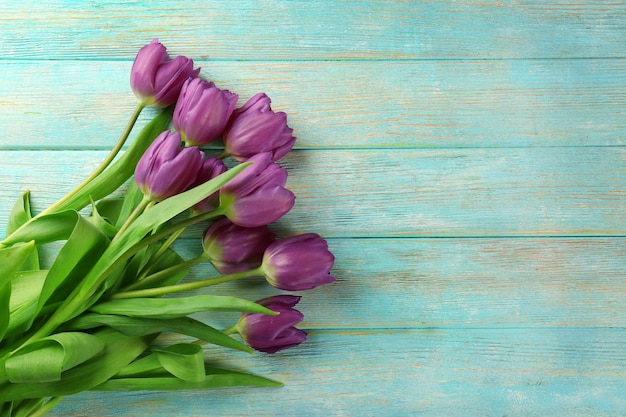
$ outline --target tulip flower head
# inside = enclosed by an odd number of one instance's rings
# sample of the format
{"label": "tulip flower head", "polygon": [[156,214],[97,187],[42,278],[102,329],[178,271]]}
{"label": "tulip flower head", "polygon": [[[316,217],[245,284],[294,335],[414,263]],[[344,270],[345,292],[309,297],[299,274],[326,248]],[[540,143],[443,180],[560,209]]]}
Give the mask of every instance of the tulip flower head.
{"label": "tulip flower head", "polygon": [[256,313],[244,313],[241,317],[236,326],[238,332],[250,347],[258,351],[269,353],[273,353],[298,345],[306,340],[307,334],[302,330],[293,327],[303,320],[303,314],[293,308],[300,300],[301,297],[289,295],[280,295],[257,301],[257,303],[280,314],[274,316]]}
{"label": "tulip flower head", "polygon": [[133,64],[130,77],[130,84],[133,92],[143,105],[161,108],[167,107],[175,103],[179,95],[184,82],[189,78],[196,78],[201,69],[193,69],[193,60],[180,55],[171,61],[164,45],[155,39],[140,49]]}
{"label": "tulip flower head", "polygon": [[275,240],[275,233],[265,226],[246,228],[234,224],[224,217],[205,230],[203,237],[203,245],[204,251],[215,268],[222,274],[230,274],[248,270],[260,266],[265,249]]}
{"label": "tulip flower head", "polygon": [[173,133],[168,130],[160,134],[148,148],[139,161],[135,170],[135,181],[144,195],[154,201],[161,201],[186,190],[195,182],[197,175],[203,164],[204,154],[196,147],[181,148],[181,139],[179,133]]}
{"label": "tulip flower head", "polygon": [[173,114],[173,124],[175,129],[180,132],[183,140],[187,145],[205,145],[215,140],[221,136],[232,113],[237,103],[238,95],[218,88],[213,83],[197,78],[186,80],[183,86]]}
{"label": "tulip flower head", "polygon": [[271,108],[271,99],[265,94],[260,92],[247,101],[243,107],[234,111],[231,120],[226,128],[223,137],[226,152],[239,161],[243,161],[259,153],[270,152],[273,160],[277,161],[289,152],[292,148],[296,139],[292,134],[293,130],[287,124],[287,115],[283,112],[274,112]]}
{"label": "tulip flower head", "polygon": [[245,227],[254,227],[269,224],[277,220],[289,211],[295,203],[295,195],[285,187],[287,176],[287,171],[277,164],[273,162],[269,153],[261,153],[247,160],[253,163],[244,169],[232,180],[220,189],[220,207],[224,210],[224,214],[235,224]]}
{"label": "tulip flower head", "polygon": [[334,262],[334,255],[329,251],[327,242],[320,236],[314,233],[307,233],[277,240],[268,246],[263,257],[262,267],[266,278],[270,284],[279,289],[290,291],[300,291],[314,288],[318,286],[334,282],[337,278],[329,274]]}

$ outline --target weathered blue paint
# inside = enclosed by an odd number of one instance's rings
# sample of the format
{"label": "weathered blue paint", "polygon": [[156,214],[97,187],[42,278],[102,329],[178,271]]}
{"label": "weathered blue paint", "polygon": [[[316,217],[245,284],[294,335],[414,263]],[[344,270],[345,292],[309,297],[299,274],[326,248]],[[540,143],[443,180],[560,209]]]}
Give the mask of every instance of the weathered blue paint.
{"label": "weathered blue paint", "polygon": [[[9,209],[21,190],[32,189],[35,209],[42,209],[83,178],[115,141],[134,105],[127,74],[138,47],[157,36],[175,53],[194,56],[208,78],[247,97],[266,90],[276,109],[286,111],[298,137],[297,150],[283,160],[290,173],[289,185],[298,196],[295,210],[274,226],[280,234],[314,231],[324,234],[336,256],[337,284],[306,293],[301,305],[311,340],[296,349],[275,355],[246,355],[210,348],[206,355],[227,366],[249,369],[285,381],[281,389],[226,389],[207,392],[151,393],[84,393],[61,401],[52,416],[238,416],[261,415],[312,416],[614,416],[626,414],[626,148],[626,7],[622,2],[382,1],[212,0],[204,2],[162,1],[31,1],[0,5],[0,206],[0,235]],[[269,286],[247,282],[222,285],[213,293],[230,294],[247,289],[250,300],[276,293]],[[176,248],[188,259],[198,254],[200,228],[191,228]],[[202,313],[198,317],[217,326],[229,326],[236,317]],[[197,266],[188,279],[214,274],[210,267]]]}

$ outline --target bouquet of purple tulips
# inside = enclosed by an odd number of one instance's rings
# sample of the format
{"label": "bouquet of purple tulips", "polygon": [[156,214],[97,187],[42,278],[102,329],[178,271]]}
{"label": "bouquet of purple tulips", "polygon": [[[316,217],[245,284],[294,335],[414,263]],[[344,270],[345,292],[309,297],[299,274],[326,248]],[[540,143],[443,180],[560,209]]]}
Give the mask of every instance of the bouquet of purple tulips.
{"label": "bouquet of purple tulips", "polygon": [[[295,327],[304,317],[294,308],[301,296],[283,293],[256,302],[233,296],[176,294],[240,279],[263,277],[271,287],[295,293],[335,281],[331,273],[334,259],[325,240],[317,234],[309,233],[279,238],[268,226],[292,209],[296,197],[286,187],[287,171],[276,162],[291,150],[295,141],[285,113],[272,111],[268,95],[258,93],[237,109],[238,95],[205,81],[191,59],[181,56],[172,59],[156,39],[139,50],[131,71],[130,86],[140,102],[121,138],[95,171],[71,192],[35,216],[31,210],[29,192],[24,192],[11,211],[4,240],[0,241],[0,417],[42,416],[52,409],[62,397],[86,390],[144,390],[201,389],[236,385],[280,386],[279,382],[255,374],[218,368],[204,362],[203,345],[211,344],[247,352],[258,351],[271,353],[303,343],[307,333]],[[200,256],[184,260],[172,246],[187,228],[203,224]],[[191,316],[204,311],[240,312],[240,318],[229,328],[220,330]],[[120,153],[142,110],[148,106],[160,109],[154,119],[145,125],[125,151]],[[208,261],[216,271],[216,276],[198,280],[183,280],[191,266]],[[53,262],[43,269],[38,254],[46,244],[55,244],[58,251]],[[181,334],[194,340],[169,345],[158,338],[162,332]],[[218,150],[201,149],[208,144],[224,143]]]}

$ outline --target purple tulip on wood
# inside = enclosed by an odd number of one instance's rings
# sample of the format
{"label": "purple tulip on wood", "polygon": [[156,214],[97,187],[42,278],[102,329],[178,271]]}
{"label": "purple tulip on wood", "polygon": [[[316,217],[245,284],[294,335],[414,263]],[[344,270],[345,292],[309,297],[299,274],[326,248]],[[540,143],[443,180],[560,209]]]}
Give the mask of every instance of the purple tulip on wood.
{"label": "purple tulip on wood", "polygon": [[161,201],[186,190],[195,182],[198,172],[202,166],[205,154],[196,147],[182,148],[180,134],[164,131],[153,142],[142,156],[135,169],[135,181],[144,195],[154,201]]}
{"label": "purple tulip on wood", "polygon": [[233,224],[229,219],[225,218],[218,221],[205,230],[203,237],[203,245],[204,251],[215,268],[222,274],[229,274],[249,270],[260,266],[265,249],[275,240],[275,233],[265,226],[246,228]]}
{"label": "purple tulip on wood", "polygon": [[303,320],[303,314],[293,308],[300,300],[301,297],[289,295],[280,295],[257,301],[257,303],[262,305],[280,314],[273,316],[256,313],[244,313],[236,326],[239,333],[249,346],[258,351],[269,353],[273,353],[298,345],[306,340],[307,334],[302,330],[293,327]]}
{"label": "purple tulip on wood", "polygon": [[183,140],[187,145],[204,145],[210,143],[221,136],[232,113],[237,103],[238,95],[218,88],[213,83],[197,78],[186,80],[183,86],[173,114],[173,124],[175,129],[180,132]]}
{"label": "purple tulip on wood", "polygon": [[296,139],[292,134],[293,130],[287,124],[287,115],[283,112],[274,112],[271,108],[271,99],[265,94],[260,92],[247,101],[243,107],[234,111],[223,137],[226,152],[239,161],[244,161],[257,154],[270,151],[273,160],[277,161],[289,152],[292,148]]}
{"label": "purple tulip on wood", "polygon": [[224,210],[224,214],[235,224],[245,227],[255,227],[269,224],[277,220],[289,211],[295,203],[295,195],[285,187],[287,176],[287,171],[277,164],[273,162],[269,153],[261,153],[247,160],[253,163],[246,168],[220,190],[220,206]]}
{"label": "purple tulip on wood", "polygon": [[171,61],[164,45],[155,39],[140,49],[132,66],[130,80],[131,89],[140,101],[145,105],[163,108],[174,104],[178,98],[183,84],[188,78],[196,78],[201,69],[194,69],[192,60],[180,55]]}
{"label": "purple tulip on wood", "polygon": [[289,291],[298,291],[310,289],[322,285],[334,282],[337,278],[329,274],[334,262],[334,255],[329,251],[327,242],[316,233],[307,233],[277,240],[268,246],[263,257],[262,267],[266,278],[270,284],[277,288]]}

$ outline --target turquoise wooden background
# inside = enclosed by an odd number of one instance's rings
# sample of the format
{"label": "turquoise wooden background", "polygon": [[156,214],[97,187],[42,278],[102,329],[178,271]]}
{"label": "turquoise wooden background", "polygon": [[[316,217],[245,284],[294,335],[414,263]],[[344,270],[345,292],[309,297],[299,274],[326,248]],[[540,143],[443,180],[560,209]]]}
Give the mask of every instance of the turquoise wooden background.
{"label": "turquoise wooden background", "polygon": [[[31,188],[36,209],[44,207],[83,178],[112,145],[135,104],[128,86],[128,73],[137,48],[157,36],[174,53],[194,57],[217,85],[240,92],[242,99],[263,90],[272,97],[275,109],[287,111],[298,139],[297,149],[283,161],[290,171],[290,185],[298,197],[296,209],[275,227],[281,232],[316,231],[327,237],[336,257],[337,284],[308,293],[301,304],[310,340],[300,347],[273,356],[234,354],[213,348],[206,353],[233,367],[244,367],[285,381],[281,389],[225,389],[207,392],[161,393],[85,393],[63,400],[54,416],[271,416],[611,416],[626,414],[626,5],[620,1],[345,1],[231,0],[217,1],[15,1],[2,0],[0,8],[0,223],[22,189]],[[190,234],[178,248],[189,257],[198,252],[198,241]],[[254,286],[249,294],[252,299],[275,293],[265,286]],[[233,285],[218,289],[221,294],[245,288]],[[231,321],[207,316],[206,320],[227,326]],[[192,275],[203,276],[207,268],[196,268]]]}

